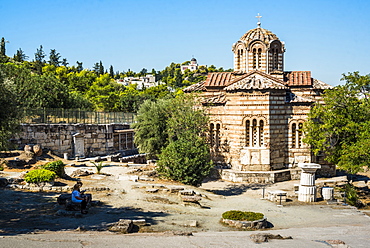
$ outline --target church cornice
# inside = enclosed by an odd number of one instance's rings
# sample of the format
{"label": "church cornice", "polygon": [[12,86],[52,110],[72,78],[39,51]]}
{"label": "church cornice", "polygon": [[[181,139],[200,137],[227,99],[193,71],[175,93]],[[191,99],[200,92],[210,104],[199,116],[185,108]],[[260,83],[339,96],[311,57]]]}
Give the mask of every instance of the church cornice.
{"label": "church cornice", "polygon": [[230,83],[223,89],[226,91],[252,90],[257,90],[278,89],[288,89],[284,84],[284,82],[278,79],[263,72],[256,70],[254,70],[242,76],[236,78],[230,81]]}

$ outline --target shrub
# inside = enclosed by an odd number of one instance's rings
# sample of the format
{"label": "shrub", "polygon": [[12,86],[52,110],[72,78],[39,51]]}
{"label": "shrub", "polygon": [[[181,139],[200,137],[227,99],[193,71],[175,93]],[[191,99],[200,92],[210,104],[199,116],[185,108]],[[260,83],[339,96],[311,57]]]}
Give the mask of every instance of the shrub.
{"label": "shrub", "polygon": [[262,213],[254,212],[247,212],[235,210],[231,210],[226,212],[225,211],[222,215],[222,218],[225,219],[241,221],[253,221],[263,219],[264,215]]}
{"label": "shrub", "polygon": [[96,168],[97,170],[97,174],[100,174],[103,167],[107,166],[105,165],[104,165],[102,161],[97,163],[92,161],[91,161]]}
{"label": "shrub", "polygon": [[56,173],[52,171],[45,169],[37,169],[31,171],[26,174],[24,180],[28,183],[37,183],[35,184],[42,182],[49,182],[54,180],[56,176]]}
{"label": "shrub", "polygon": [[163,149],[161,154],[159,155],[159,159],[156,170],[160,176],[180,182],[188,185],[199,186],[207,175],[208,176],[213,165],[210,159],[209,148],[204,139],[197,137],[191,138],[181,138],[175,141],[169,143],[167,147]]}
{"label": "shrub", "polygon": [[4,159],[0,159],[0,171],[3,171],[6,166],[7,168],[7,161]]}
{"label": "shrub", "polygon": [[56,161],[50,162],[42,166],[43,169],[49,170],[55,172],[57,176],[62,177],[65,175],[64,167],[65,167],[64,163],[60,160],[58,160]]}
{"label": "shrub", "polygon": [[344,190],[346,195],[347,201],[348,204],[354,206],[358,206],[359,204],[359,197],[356,190],[354,186],[350,184],[346,184],[345,188]]}

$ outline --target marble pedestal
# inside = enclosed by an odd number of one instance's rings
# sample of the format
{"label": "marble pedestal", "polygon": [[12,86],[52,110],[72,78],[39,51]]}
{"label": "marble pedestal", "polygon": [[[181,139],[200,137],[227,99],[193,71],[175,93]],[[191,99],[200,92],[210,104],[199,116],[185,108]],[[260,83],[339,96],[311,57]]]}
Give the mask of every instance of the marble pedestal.
{"label": "marble pedestal", "polygon": [[312,202],[316,201],[316,194],[317,192],[315,184],[315,172],[322,167],[321,166],[321,165],[313,163],[299,163],[298,165],[302,170],[301,174],[301,178],[299,187],[298,200],[304,202]]}

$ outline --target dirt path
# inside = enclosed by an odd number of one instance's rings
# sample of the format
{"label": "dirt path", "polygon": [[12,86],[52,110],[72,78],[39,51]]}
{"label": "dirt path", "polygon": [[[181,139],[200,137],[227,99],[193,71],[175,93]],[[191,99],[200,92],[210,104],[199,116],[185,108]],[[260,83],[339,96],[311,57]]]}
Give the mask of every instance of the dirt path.
{"label": "dirt path", "polygon": [[[18,233],[28,233],[36,230],[41,231],[49,230],[54,231],[74,230],[79,227],[89,230],[103,230],[111,223],[116,222],[120,219],[145,219],[149,225],[140,230],[144,232],[182,231],[197,232],[209,232],[230,231],[235,230],[219,223],[222,213],[228,210],[258,211],[264,214],[275,229],[311,227],[327,227],[349,225],[369,225],[370,221],[368,216],[352,207],[339,205],[334,206],[323,204],[300,204],[292,202],[279,206],[275,203],[260,199],[263,185],[247,185],[218,181],[205,182],[200,188],[185,186],[186,189],[190,189],[202,195],[201,205],[191,204],[184,204],[176,193],[170,193],[169,188],[181,185],[162,181],[133,181],[134,174],[127,174],[133,168],[118,166],[103,167],[102,172],[112,176],[99,175],[95,174],[80,179],[84,182],[83,188],[89,190],[107,188],[110,190],[92,191],[93,199],[101,201],[103,205],[90,208],[89,213],[81,218],[58,216],[54,215],[57,211],[56,198],[60,193],[44,192],[32,192],[0,188],[1,201],[0,206],[0,230],[3,234]],[[291,181],[270,186],[270,188],[288,190],[292,191],[295,182]],[[95,171],[95,167],[89,166],[87,167],[66,167],[66,172],[69,176],[76,169]],[[18,176],[16,172],[4,172],[0,177]],[[71,186],[76,182],[69,180],[60,181]],[[148,193],[147,189],[160,189],[155,193]],[[196,220],[197,226],[192,226]]]}

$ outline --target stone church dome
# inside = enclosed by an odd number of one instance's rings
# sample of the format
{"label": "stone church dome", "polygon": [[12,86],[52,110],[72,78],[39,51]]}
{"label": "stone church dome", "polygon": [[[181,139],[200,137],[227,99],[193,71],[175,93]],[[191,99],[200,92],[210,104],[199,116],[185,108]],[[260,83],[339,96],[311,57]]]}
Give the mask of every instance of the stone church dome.
{"label": "stone church dome", "polygon": [[263,43],[268,44],[272,41],[276,40],[280,40],[279,39],[275,34],[268,30],[264,29],[259,26],[257,28],[250,30],[241,37],[240,40],[245,42],[248,44],[254,40],[261,40]]}
{"label": "stone church dome", "polygon": [[[261,23],[259,20],[256,28],[250,30],[241,37],[237,42],[232,45],[232,50],[234,54],[234,71],[238,73],[247,73],[256,70],[269,74],[277,75],[282,80],[284,61],[283,57],[285,50],[284,45],[275,34],[268,30],[261,27]],[[262,18],[259,14],[256,18]]]}

